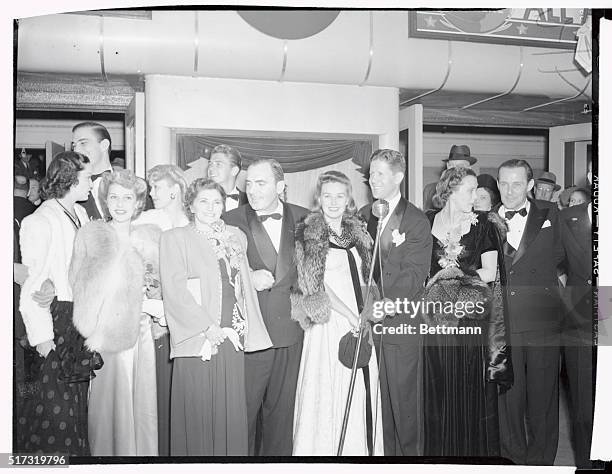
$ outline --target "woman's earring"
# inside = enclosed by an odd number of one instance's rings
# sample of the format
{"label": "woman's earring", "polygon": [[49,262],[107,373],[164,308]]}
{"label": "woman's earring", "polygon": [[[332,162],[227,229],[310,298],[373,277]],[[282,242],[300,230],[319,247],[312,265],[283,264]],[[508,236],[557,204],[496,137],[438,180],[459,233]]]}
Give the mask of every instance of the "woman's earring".
{"label": "woman's earring", "polygon": [[175,199],[176,197],[177,196],[173,193],[170,195],[171,199]]}

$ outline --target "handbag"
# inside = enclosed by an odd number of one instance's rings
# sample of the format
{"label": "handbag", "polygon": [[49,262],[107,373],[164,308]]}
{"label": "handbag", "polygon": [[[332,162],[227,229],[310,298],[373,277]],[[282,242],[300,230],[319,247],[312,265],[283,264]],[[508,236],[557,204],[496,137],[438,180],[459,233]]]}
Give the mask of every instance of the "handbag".
{"label": "handbag", "polygon": [[[347,368],[352,369],[358,341],[358,334],[350,330],[339,340],[339,347],[338,356],[341,363]],[[357,368],[363,368],[368,366],[372,351],[371,334],[371,328],[369,324],[367,324],[362,334],[362,339],[358,356],[357,357]]]}

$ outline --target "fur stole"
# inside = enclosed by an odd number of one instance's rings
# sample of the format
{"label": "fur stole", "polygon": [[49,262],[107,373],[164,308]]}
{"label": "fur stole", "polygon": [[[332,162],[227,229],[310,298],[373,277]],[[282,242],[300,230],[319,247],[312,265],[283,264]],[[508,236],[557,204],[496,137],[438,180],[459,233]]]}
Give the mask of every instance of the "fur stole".
{"label": "fur stole", "polygon": [[489,211],[487,214],[488,221],[495,225],[500,235],[501,239],[500,245],[505,241],[508,230],[508,226],[506,221],[495,211]]}
{"label": "fur stole", "polygon": [[[326,259],[329,249],[329,228],[320,212],[312,212],[296,225],[295,236],[295,259],[298,276],[298,289],[291,294],[292,310],[292,319],[300,323],[301,327],[305,329],[309,327],[314,323],[324,323],[328,321],[330,316],[331,304],[328,296],[325,291],[324,278]],[[367,231],[366,224],[358,215],[343,217],[342,224],[362,261],[361,268],[361,274],[364,281],[368,278],[372,254],[372,239]]]}
{"label": "fur stole", "polygon": [[158,262],[158,246],[160,231],[155,225],[133,226],[130,237],[131,245],[127,246],[122,245],[112,225],[99,221],[93,221],[82,227],[77,233],[69,275],[73,291],[74,310],[73,321],[76,328],[85,338],[87,347],[94,351],[118,352],[131,348],[136,344],[139,335],[145,270],[145,260]]}

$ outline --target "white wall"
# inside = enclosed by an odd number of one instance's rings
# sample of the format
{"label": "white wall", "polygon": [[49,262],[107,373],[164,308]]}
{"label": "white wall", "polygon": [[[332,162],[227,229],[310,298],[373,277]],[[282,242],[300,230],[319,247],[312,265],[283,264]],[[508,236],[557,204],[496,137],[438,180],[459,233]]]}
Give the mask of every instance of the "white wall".
{"label": "white wall", "polygon": [[486,173],[496,176],[497,167],[503,162],[513,158],[524,159],[530,163],[537,177],[546,167],[546,138],[539,136],[531,136],[464,133],[443,133],[425,132],[423,148],[423,183],[428,183],[438,181],[439,173],[444,164],[442,160],[448,158],[449,152],[453,144],[458,145],[466,145],[470,147],[471,154],[478,159],[473,168],[477,173]]}
{"label": "white wall", "polygon": [[[73,126],[80,121],[64,120],[34,119],[16,119],[16,133],[15,144],[16,148],[26,147],[27,148],[45,148],[46,141],[52,141],[65,146],[69,149],[71,141],[71,131]],[[122,121],[98,121],[107,128],[111,136],[112,144],[112,148],[116,150],[120,150],[124,149],[124,125]]]}
{"label": "white wall", "polygon": [[398,126],[398,89],[389,87],[362,87],[356,86],[225,79],[195,78],[173,76],[151,75],[146,77],[146,169],[159,164],[176,162],[176,152],[172,139],[172,129],[200,129],[203,133],[224,134],[246,133],[262,136],[274,134],[294,137],[305,136],[374,136],[378,138],[378,146],[397,149],[399,137]]}

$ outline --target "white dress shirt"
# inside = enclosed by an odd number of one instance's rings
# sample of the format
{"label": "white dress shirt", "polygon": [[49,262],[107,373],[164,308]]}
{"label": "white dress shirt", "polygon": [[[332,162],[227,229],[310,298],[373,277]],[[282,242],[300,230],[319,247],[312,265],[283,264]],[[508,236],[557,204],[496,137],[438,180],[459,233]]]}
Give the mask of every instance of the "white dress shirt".
{"label": "white dress shirt", "polygon": [[[235,209],[240,206],[239,200],[236,200],[229,197],[226,197],[225,204],[225,212]],[[233,190],[228,193],[227,194],[227,195],[231,194],[235,194],[239,195],[239,191],[235,185],[233,189]]]}
{"label": "white dress shirt", "polygon": [[[280,246],[282,227],[283,219],[278,220],[270,218],[261,223],[266,230],[278,254]],[[279,200],[278,206],[276,210],[270,213],[257,212],[257,215],[261,215],[277,213],[283,215],[283,203]]]}
{"label": "white dress shirt", "polygon": [[520,244],[524,231],[530,209],[530,203],[527,199],[524,204],[518,207],[517,211],[523,208],[527,210],[527,215],[524,217],[517,213],[509,220],[505,220],[505,213],[507,210],[504,205],[501,205],[498,214],[507,222],[508,226],[507,241],[516,251]]}
{"label": "white dress shirt", "polygon": [[401,192],[398,190],[397,194],[388,201],[389,207],[389,211],[386,217],[382,220],[382,225],[383,232],[391,216],[394,212],[398,204],[401,197]]}

